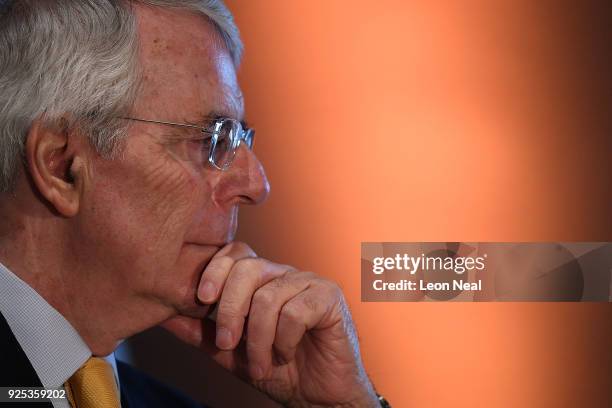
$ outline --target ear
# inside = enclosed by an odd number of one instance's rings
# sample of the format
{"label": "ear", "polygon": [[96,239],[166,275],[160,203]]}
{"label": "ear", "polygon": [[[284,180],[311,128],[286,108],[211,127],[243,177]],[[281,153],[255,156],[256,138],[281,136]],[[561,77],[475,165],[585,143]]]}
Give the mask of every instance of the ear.
{"label": "ear", "polygon": [[66,217],[73,217],[78,213],[83,189],[86,153],[84,144],[78,134],[64,126],[53,127],[45,125],[40,119],[34,122],[29,131],[25,148],[26,159],[33,183],[39,192],[58,213]]}

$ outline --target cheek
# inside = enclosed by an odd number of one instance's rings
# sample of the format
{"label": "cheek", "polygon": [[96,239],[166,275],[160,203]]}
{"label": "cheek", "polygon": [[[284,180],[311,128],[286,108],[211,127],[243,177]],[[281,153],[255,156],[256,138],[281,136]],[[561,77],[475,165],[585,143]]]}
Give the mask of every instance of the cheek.
{"label": "cheek", "polygon": [[197,199],[199,188],[196,178],[183,169],[178,163],[173,166],[167,166],[161,165],[147,173],[140,184],[138,192],[139,198],[133,203],[137,212],[144,218],[148,218],[151,224],[158,228],[156,235],[161,239],[167,235],[174,235],[188,227],[189,220],[197,209]]}
{"label": "cheek", "polygon": [[149,287],[165,280],[171,274],[179,256],[184,237],[194,216],[198,211],[198,201],[202,195],[201,188],[195,175],[187,171],[180,164],[172,162],[168,163],[162,162],[158,164],[131,168],[115,164],[113,169],[102,168],[97,171],[94,187],[89,193],[85,204],[82,227],[84,236],[91,241],[89,246],[97,249],[97,254],[110,268],[131,281],[132,286]]}

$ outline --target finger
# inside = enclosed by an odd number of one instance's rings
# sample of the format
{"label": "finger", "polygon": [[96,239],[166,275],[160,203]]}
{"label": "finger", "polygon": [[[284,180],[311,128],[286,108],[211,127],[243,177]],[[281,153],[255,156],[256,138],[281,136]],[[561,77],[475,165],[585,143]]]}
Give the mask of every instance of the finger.
{"label": "finger", "polygon": [[178,315],[163,322],[160,326],[174,335],[179,339],[193,346],[198,347],[208,353],[215,361],[226,369],[236,374],[242,378],[248,381],[248,371],[246,355],[246,350],[230,351],[219,350],[215,345],[215,327],[214,323],[203,319],[197,319]]}
{"label": "finger", "polygon": [[334,285],[324,284],[312,284],[309,289],[304,291],[283,305],[279,315],[277,328],[273,346],[279,360],[287,363],[294,360],[298,346],[307,331],[316,328],[322,328],[331,326],[341,320],[341,316],[333,316],[333,311],[342,300],[339,296],[339,290],[334,289]]}
{"label": "finger", "polygon": [[226,280],[235,262],[241,259],[257,257],[255,253],[247,244],[239,242],[232,242],[221,249],[216,253],[205,268],[199,283],[197,294],[198,300],[205,304],[211,304],[217,302],[222,291]]}
{"label": "finger", "polygon": [[260,380],[266,375],[272,363],[272,347],[275,338],[279,313],[284,304],[297,295],[308,288],[310,283],[315,275],[309,272],[289,272],[260,287],[254,294],[250,306],[247,333],[247,354],[250,374],[253,379]]}
{"label": "finger", "polygon": [[248,372],[248,365],[246,355],[246,349],[244,344],[242,343],[235,349],[230,351],[218,349],[212,342],[215,351],[210,354],[213,360],[230,372],[246,382],[250,380]]}
{"label": "finger", "polygon": [[216,344],[220,349],[229,350],[234,348],[238,343],[243,331],[245,318],[249,312],[252,296],[257,289],[277,277],[287,272],[291,267],[274,263],[261,258],[247,258],[236,261],[230,272],[223,289],[217,311],[217,333]]}

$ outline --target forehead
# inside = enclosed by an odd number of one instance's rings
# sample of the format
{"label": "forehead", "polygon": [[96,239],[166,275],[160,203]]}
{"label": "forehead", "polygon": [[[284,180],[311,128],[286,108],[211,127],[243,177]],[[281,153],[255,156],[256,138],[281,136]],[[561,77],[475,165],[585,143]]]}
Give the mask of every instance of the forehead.
{"label": "forehead", "polygon": [[139,5],[135,7],[138,21],[139,39],[139,49],[143,80],[142,88],[136,103],[135,109],[138,114],[157,119],[195,121],[214,112],[238,119],[243,119],[243,98],[237,82],[234,64],[220,35],[210,22],[203,16],[192,13]]}

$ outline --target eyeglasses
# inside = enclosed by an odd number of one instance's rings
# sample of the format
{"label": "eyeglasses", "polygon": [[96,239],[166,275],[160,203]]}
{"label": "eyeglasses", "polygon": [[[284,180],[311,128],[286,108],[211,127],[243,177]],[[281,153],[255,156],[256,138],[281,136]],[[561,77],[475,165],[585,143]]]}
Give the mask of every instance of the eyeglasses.
{"label": "eyeglasses", "polygon": [[140,122],[194,129],[199,130],[202,135],[186,138],[186,140],[196,140],[201,142],[202,153],[206,155],[208,163],[218,170],[224,171],[228,169],[233,161],[239,146],[244,142],[248,148],[252,150],[255,132],[253,129],[246,128],[241,122],[230,118],[222,118],[210,120],[213,126],[209,127],[204,127],[195,125],[135,118],[127,117],[122,117],[122,119]]}

